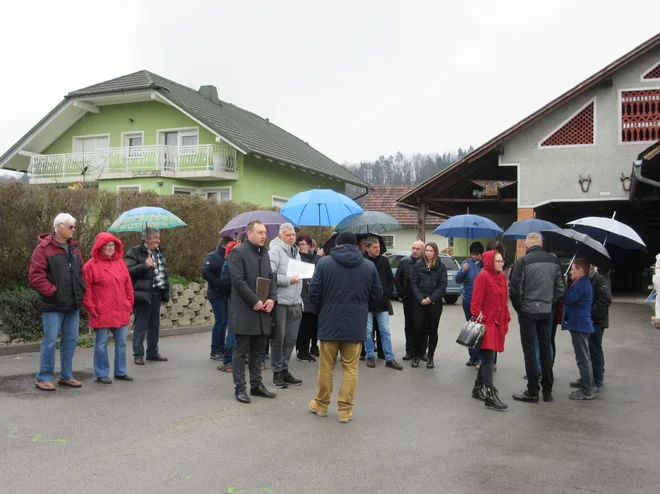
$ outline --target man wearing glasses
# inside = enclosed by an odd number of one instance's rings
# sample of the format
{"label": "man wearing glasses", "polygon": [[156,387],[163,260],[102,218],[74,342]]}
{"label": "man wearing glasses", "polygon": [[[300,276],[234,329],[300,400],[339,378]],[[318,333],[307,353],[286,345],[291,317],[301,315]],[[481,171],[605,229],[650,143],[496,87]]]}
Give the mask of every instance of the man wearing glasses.
{"label": "man wearing glasses", "polygon": [[78,388],[83,385],[72,377],[72,360],[77,345],[79,325],[79,311],[86,288],[83,275],[83,260],[77,244],[73,237],[77,222],[70,214],[59,213],[53,223],[53,232],[40,235],[38,244],[32,254],[29,272],[29,280],[32,287],[40,293],[39,309],[42,313],[44,336],[42,340],[40,356],[40,366],[36,384],[37,388],[46,391],[54,391],[56,388],[53,382],[55,370],[56,348],[57,337],[61,333],[60,351],[61,367],[58,384]]}

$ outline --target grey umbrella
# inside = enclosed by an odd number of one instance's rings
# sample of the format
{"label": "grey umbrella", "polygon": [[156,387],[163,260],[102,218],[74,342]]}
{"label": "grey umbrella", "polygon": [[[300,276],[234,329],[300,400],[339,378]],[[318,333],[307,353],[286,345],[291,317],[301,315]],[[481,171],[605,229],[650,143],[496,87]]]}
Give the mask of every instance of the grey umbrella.
{"label": "grey umbrella", "polygon": [[365,211],[360,213],[354,214],[344,219],[335,227],[335,231],[339,233],[348,231],[356,234],[376,234],[398,229],[402,229],[402,225],[394,218],[390,215],[386,213],[378,211]]}

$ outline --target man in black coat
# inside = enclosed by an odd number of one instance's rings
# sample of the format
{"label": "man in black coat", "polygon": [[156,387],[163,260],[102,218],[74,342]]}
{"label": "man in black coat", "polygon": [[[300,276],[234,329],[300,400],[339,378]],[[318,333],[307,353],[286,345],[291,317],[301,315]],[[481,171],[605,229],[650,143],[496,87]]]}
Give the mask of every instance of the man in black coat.
{"label": "man in black coat", "polygon": [[404,312],[404,331],[406,340],[405,347],[405,355],[402,360],[411,360],[413,356],[413,342],[414,342],[412,309],[414,301],[411,285],[412,270],[415,264],[422,258],[424,251],[424,242],[420,240],[416,240],[413,244],[411,250],[411,255],[404,258],[399,262],[395,276],[395,283],[397,295],[401,298]]}
{"label": "man in black coat", "polygon": [[[271,319],[270,314],[274,307],[277,294],[276,278],[271,268],[268,251],[264,246],[266,238],[266,227],[261,221],[252,221],[247,226],[247,241],[232,249],[228,261],[232,288],[231,292],[230,331],[236,335],[232,366],[236,400],[245,404],[251,401],[246,391],[245,364],[249,354],[250,395],[271,398],[276,396],[263,385],[261,373],[260,356],[265,346],[267,336],[271,334]],[[257,294],[257,278],[270,279],[269,292],[267,299],[262,301]]]}
{"label": "man in black coat", "polygon": [[386,367],[392,368],[398,370],[403,370],[403,367],[395,360],[395,356],[392,349],[391,336],[389,328],[389,309],[390,299],[394,283],[394,278],[391,268],[387,259],[380,255],[380,241],[375,237],[368,237],[366,241],[366,252],[368,256],[368,260],[372,262],[376,268],[383,290],[383,294],[379,299],[370,301],[367,320],[366,339],[367,367],[375,368],[375,360],[373,336],[373,332],[374,320],[377,320],[386,361]]}
{"label": "man in black coat", "polygon": [[339,422],[346,423],[352,419],[353,400],[357,384],[359,356],[365,336],[364,324],[367,318],[370,300],[380,300],[383,292],[378,274],[373,264],[362,257],[356,245],[355,235],[345,231],[336,238],[336,247],[331,250],[329,255],[319,260],[309,286],[309,298],[318,315],[318,338],[320,342],[318,389],[316,396],[309,404],[309,409],[321,417],[327,416],[333,387],[333,375],[338,352],[341,352],[342,378],[338,398]]}
{"label": "man in black coat", "polygon": [[146,333],[147,343],[146,359],[154,361],[168,361],[166,357],[160,355],[158,346],[159,338],[161,302],[168,302],[170,294],[170,290],[164,248],[160,246],[160,233],[158,229],[152,228],[146,228],[142,234],[143,242],[133,247],[126,253],[125,260],[132,280],[134,291],[134,320],[132,344],[135,364],[144,366],[144,339]]}

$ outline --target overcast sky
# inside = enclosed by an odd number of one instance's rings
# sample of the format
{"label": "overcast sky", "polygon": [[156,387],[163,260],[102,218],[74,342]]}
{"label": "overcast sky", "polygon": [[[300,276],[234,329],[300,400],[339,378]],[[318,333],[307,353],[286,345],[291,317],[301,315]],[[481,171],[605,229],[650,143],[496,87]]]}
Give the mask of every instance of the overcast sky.
{"label": "overcast sky", "polygon": [[370,160],[397,152],[441,152],[471,145],[478,146],[647,39],[660,30],[660,1],[491,1],[344,1],[320,2],[307,0],[239,1],[51,1],[3,3],[0,34],[3,106],[0,119],[0,155],[71,91],[144,68],[193,88],[209,83],[217,86],[220,98],[268,118],[340,163]]}

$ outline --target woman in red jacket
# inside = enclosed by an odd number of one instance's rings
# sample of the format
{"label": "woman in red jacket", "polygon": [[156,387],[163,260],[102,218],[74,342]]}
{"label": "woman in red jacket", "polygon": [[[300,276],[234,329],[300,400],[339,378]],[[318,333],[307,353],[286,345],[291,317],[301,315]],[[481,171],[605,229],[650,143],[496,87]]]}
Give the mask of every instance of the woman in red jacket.
{"label": "woman in red jacket", "polygon": [[126,265],[123,259],[123,246],[120,240],[108,233],[103,232],[97,235],[92,252],[92,258],[84,265],[84,276],[87,287],[83,300],[84,306],[89,313],[89,325],[96,330],[94,353],[94,375],[97,381],[106,384],[113,383],[109,376],[110,368],[107,346],[110,331],[112,332],[115,345],[114,376],[118,380],[132,381],[126,370],[126,345],[129,322],[134,300],[132,282]]}
{"label": "woman in red jacket", "polygon": [[499,399],[498,392],[493,383],[493,364],[496,353],[504,351],[504,342],[508,329],[508,325],[511,318],[508,308],[508,297],[507,280],[503,273],[504,263],[503,257],[499,252],[491,250],[485,253],[482,258],[484,268],[474,281],[473,292],[471,303],[471,312],[474,318],[482,314],[482,322],[487,327],[481,346],[482,363],[471,395],[477,399],[485,402],[485,406],[498,410],[506,409],[507,405]]}

